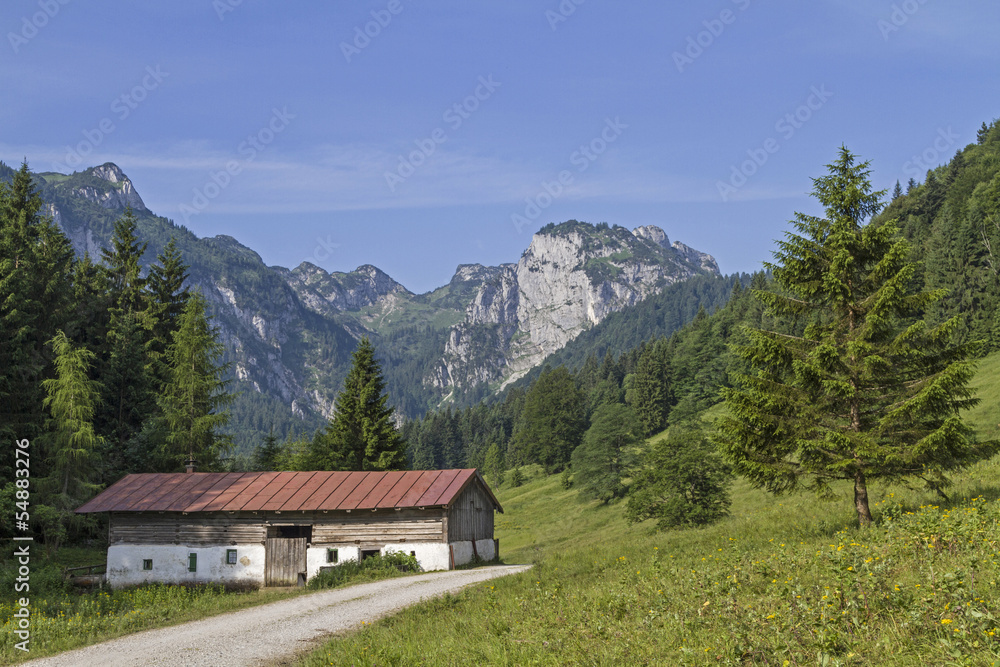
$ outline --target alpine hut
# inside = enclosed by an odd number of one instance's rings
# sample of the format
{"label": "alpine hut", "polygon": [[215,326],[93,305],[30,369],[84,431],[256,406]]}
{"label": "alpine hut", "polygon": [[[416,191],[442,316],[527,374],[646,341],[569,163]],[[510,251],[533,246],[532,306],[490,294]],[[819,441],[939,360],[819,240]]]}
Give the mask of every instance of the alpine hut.
{"label": "alpine hut", "polygon": [[478,558],[492,561],[499,552],[494,536],[494,511],[504,511],[476,469],[422,471],[197,473],[129,474],[75,511],[110,514],[107,580],[112,587],[151,583],[221,583],[258,586],[300,585],[326,567],[396,550],[414,555],[424,570],[450,569]]}

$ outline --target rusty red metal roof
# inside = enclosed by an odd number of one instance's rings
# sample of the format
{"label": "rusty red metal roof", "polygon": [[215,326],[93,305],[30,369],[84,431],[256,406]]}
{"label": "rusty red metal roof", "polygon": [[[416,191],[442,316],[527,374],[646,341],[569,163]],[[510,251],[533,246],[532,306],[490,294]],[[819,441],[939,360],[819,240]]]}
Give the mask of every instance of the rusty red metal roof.
{"label": "rusty red metal roof", "polygon": [[77,509],[76,513],[150,511],[193,512],[234,511],[296,511],[446,507],[475,479],[481,484],[501,513],[502,508],[476,469],[454,470],[367,472],[331,472],[327,471],[232,473],[150,473],[128,475]]}

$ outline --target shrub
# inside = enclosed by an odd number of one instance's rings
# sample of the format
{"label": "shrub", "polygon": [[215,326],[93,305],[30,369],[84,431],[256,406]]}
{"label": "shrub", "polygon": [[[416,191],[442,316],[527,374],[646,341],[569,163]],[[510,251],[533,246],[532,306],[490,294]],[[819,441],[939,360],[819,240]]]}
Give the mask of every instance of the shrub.
{"label": "shrub", "polygon": [[308,588],[314,589],[336,588],[357,581],[370,581],[393,577],[409,572],[420,572],[421,568],[414,556],[400,552],[392,552],[385,554],[378,554],[360,561],[347,561],[338,565],[325,570],[309,581]]}
{"label": "shrub", "polygon": [[731,468],[719,456],[699,425],[693,423],[671,427],[668,437],[655,442],[645,458],[643,465],[634,477],[625,517],[630,523],[655,518],[660,529],[710,524],[727,515],[730,504],[729,489],[732,479]]}

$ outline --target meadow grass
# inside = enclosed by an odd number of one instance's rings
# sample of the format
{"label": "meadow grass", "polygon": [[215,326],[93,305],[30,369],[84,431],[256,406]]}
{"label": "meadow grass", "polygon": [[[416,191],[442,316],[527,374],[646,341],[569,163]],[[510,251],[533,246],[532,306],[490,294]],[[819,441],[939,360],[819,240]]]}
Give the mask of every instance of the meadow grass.
{"label": "meadow grass", "polygon": [[[185,586],[158,584],[118,590],[105,589],[84,592],[74,591],[62,582],[62,568],[104,562],[105,551],[100,549],[62,548],[53,561],[40,563],[33,568],[31,579],[32,591],[27,594],[31,602],[31,633],[30,654],[14,648],[18,639],[12,633],[13,614],[17,609],[14,593],[0,602],[0,621],[3,625],[0,641],[0,664],[12,664],[94,644],[138,631],[168,626],[284,599],[320,589],[328,589],[404,575],[403,568],[416,571],[416,561],[409,556],[367,559],[363,564],[347,562],[333,572],[311,579],[309,588],[273,588],[261,590],[233,591],[218,585]],[[6,590],[14,591],[12,580]]]}
{"label": "meadow grass", "polygon": [[875,491],[878,526],[859,530],[845,487],[833,503],[802,495],[775,499],[737,482],[733,516],[711,527],[656,534],[648,525],[627,526],[619,506],[579,503],[574,490],[563,490],[558,476],[537,478],[518,488],[499,492],[507,513],[500,516],[497,530],[505,563],[533,562],[533,570],[414,607],[333,641],[304,660],[302,665],[662,665],[666,664],[795,665],[1000,665],[1000,501],[961,493],[1000,473],[1000,460],[975,466],[957,488],[951,506],[919,493],[895,487]]}

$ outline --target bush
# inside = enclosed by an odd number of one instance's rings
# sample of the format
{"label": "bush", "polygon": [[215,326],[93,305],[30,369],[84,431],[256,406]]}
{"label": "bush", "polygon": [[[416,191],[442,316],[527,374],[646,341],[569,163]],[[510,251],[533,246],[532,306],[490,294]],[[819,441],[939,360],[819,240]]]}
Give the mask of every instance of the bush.
{"label": "bush", "polygon": [[371,581],[398,576],[404,573],[422,571],[415,556],[399,552],[391,552],[387,554],[377,554],[359,561],[348,561],[325,570],[309,581],[308,588],[313,589],[335,588],[358,581]]}
{"label": "bush", "polygon": [[730,504],[729,487],[732,480],[732,469],[720,458],[713,445],[706,437],[700,425],[692,423],[672,427],[667,437],[653,443],[633,481],[625,517],[631,523],[655,518],[659,529],[703,525],[712,523],[727,515]]}

